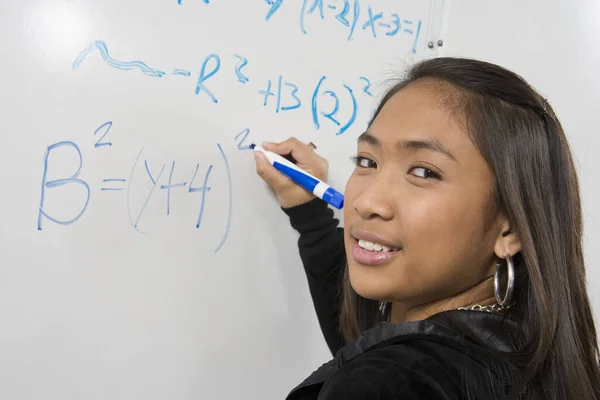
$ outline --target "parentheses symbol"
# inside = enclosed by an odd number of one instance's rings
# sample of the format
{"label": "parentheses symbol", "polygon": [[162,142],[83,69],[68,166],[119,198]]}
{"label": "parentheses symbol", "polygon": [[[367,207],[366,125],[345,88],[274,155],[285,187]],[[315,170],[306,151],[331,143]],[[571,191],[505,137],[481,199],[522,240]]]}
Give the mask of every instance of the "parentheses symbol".
{"label": "parentheses symbol", "polygon": [[322,84],[325,80],[327,76],[322,76],[317,84],[314,93],[313,91],[312,102],[312,110],[313,122],[317,130],[320,128],[319,118],[317,108],[317,98]]}
{"label": "parentheses symbol", "polygon": [[133,219],[131,214],[130,197],[132,181],[132,179],[135,169],[144,150],[144,147],[142,147],[136,158],[131,171],[128,182],[127,189],[126,201],[127,203],[127,210],[130,223],[134,229],[140,233],[145,233],[138,229]]}
{"label": "parentheses symbol", "polygon": [[355,121],[357,113],[357,102],[352,89],[348,86],[344,84],[344,86],[348,91],[351,97],[353,105],[353,110],[351,116],[349,120],[340,130],[336,135],[340,135],[344,133]]}
{"label": "parentheses symbol", "polygon": [[228,211],[228,216],[225,231],[221,240],[215,250],[215,253],[219,251],[227,240],[231,225],[232,209],[232,198],[233,200],[232,191],[232,181],[230,167],[226,156],[220,144],[217,143],[218,148],[223,159],[225,166],[226,172],[228,179],[229,198]]}

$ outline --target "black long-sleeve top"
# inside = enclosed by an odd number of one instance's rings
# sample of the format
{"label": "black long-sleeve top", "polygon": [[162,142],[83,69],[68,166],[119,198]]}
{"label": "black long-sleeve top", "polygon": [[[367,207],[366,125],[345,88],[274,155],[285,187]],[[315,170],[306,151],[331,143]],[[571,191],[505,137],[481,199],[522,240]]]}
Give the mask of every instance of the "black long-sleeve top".
{"label": "black long-sleeve top", "polygon": [[339,329],[339,313],[341,297],[341,286],[346,259],[344,246],[343,229],[338,227],[339,221],[335,219],[333,211],[322,200],[316,199],[302,205],[284,210],[290,218],[291,226],[300,233],[298,243],[301,259],[305,269],[310,292],[321,329],[330,351],[334,354],[345,344]]}
{"label": "black long-sleeve top", "polygon": [[[343,233],[333,213],[323,201],[316,199],[308,203],[285,210],[292,225],[300,234],[298,245],[317,317],[326,342],[335,358],[318,369],[289,393],[287,400],[377,399],[381,400],[402,399],[498,399],[515,390],[519,393],[524,383],[521,371],[508,362],[506,355],[517,349],[521,331],[516,322],[501,315],[479,311],[446,311],[423,320],[394,324],[380,322],[362,334],[356,341],[345,343],[339,328],[339,316],[343,272],[346,264]],[[531,398],[527,392],[512,398]]]}

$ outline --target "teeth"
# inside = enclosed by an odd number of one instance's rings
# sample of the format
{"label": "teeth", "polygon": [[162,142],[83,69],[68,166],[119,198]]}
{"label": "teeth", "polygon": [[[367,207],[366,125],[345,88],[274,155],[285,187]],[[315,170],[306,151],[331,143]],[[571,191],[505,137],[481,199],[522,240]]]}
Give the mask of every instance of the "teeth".
{"label": "teeth", "polygon": [[359,246],[367,250],[372,251],[373,251],[374,247],[374,243],[367,241],[363,240],[359,240]]}
{"label": "teeth", "polygon": [[385,246],[378,243],[371,242],[364,240],[359,240],[358,243],[359,246],[369,251],[383,252],[398,251],[398,249]]}

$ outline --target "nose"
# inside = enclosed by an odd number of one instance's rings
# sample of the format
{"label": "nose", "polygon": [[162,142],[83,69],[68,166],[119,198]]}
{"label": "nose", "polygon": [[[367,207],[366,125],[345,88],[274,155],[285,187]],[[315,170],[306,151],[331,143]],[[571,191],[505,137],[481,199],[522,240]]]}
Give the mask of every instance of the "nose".
{"label": "nose", "polygon": [[360,193],[353,202],[353,208],[361,218],[367,220],[369,219],[380,218],[384,220],[391,220],[394,215],[394,183],[390,176],[387,178],[382,172],[371,178],[369,184],[365,185]]}

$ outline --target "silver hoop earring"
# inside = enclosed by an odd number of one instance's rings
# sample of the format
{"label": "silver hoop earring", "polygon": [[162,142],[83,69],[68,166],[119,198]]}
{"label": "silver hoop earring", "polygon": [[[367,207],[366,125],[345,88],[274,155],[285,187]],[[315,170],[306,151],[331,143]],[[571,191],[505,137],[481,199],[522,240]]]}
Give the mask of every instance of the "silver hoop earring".
{"label": "silver hoop earring", "polygon": [[501,264],[497,262],[494,278],[494,287],[495,297],[498,304],[503,307],[508,307],[512,298],[514,290],[514,274],[515,276],[513,258],[509,253],[505,257],[506,262],[508,275],[507,282],[507,286],[506,290],[504,294],[504,298],[501,297],[500,284],[500,270]]}

